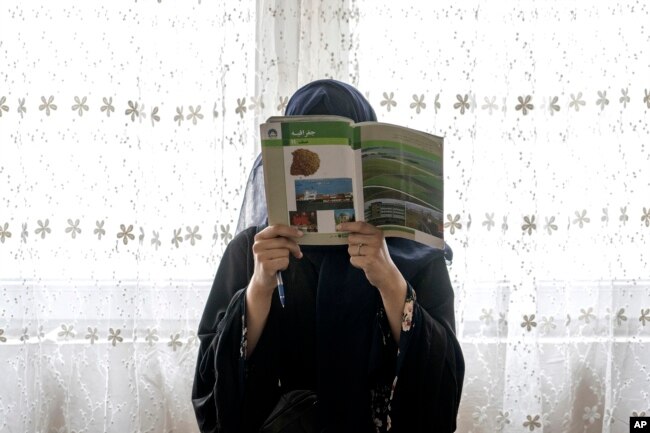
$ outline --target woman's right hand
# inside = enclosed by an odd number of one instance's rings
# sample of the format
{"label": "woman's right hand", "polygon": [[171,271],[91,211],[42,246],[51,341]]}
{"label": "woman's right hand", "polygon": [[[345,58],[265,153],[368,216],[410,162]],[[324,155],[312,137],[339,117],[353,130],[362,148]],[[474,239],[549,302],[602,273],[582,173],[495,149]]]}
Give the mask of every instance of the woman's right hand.
{"label": "woman's right hand", "polygon": [[276,272],[287,269],[289,262],[289,256],[290,254],[299,259],[302,257],[302,253],[296,240],[303,236],[303,232],[296,228],[281,224],[266,227],[255,236],[252,250],[254,257],[254,271],[249,289],[254,291],[261,295],[271,295],[277,285]]}
{"label": "woman's right hand", "polygon": [[302,253],[296,241],[304,233],[295,228],[284,225],[272,225],[261,231],[255,236],[252,250],[254,257],[254,272],[246,293],[247,338],[243,357],[248,358],[253,352],[261,335],[270,311],[272,295],[277,285],[276,273],[287,268],[289,264],[289,254],[293,254],[298,259],[302,257]]}

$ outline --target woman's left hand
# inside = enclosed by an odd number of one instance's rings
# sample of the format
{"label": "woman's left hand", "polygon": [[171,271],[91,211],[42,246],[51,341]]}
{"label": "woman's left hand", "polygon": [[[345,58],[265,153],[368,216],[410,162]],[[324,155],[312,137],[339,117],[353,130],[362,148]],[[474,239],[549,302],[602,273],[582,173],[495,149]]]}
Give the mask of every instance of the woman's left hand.
{"label": "woman's left hand", "polygon": [[350,232],[348,239],[348,251],[351,257],[349,262],[357,268],[363,270],[369,282],[385,295],[395,291],[403,293],[406,288],[406,282],[390,256],[383,233],[380,229],[366,222],[349,222],[339,224],[336,230]]}

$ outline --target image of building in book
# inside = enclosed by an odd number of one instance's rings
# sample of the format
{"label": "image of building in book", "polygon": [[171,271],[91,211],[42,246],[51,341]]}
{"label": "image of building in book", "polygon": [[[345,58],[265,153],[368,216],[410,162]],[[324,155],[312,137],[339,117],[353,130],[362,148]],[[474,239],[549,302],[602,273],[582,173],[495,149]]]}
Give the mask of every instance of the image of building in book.
{"label": "image of building in book", "polygon": [[290,211],[289,214],[290,222],[291,226],[293,226],[303,231],[310,232],[317,232],[318,221],[317,217],[317,213],[314,211],[309,212],[305,211]]}
{"label": "image of building in book", "polygon": [[295,180],[295,186],[296,208],[297,212],[309,212],[323,210],[353,209],[352,178],[332,178],[330,179],[303,179]]}
{"label": "image of building in book", "polygon": [[342,209],[338,210],[335,210],[334,213],[335,223],[337,224],[350,222],[354,222],[355,220],[355,216],[354,209]]}
{"label": "image of building in book", "polygon": [[370,202],[366,202],[364,211],[365,215],[365,220],[370,223],[377,226],[386,225],[405,225],[405,215],[406,217],[405,205],[403,201],[386,199],[384,200],[375,200]]}

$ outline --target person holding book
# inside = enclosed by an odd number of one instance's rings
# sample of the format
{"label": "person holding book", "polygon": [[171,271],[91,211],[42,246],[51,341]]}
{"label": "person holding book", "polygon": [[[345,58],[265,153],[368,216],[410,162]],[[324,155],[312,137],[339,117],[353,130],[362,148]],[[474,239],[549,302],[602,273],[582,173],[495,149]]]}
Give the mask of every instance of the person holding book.
{"label": "person holding book", "polygon": [[[297,243],[304,233],[293,227],[282,225],[267,226],[259,157],[248,184],[237,234],[224,253],[198,329],[200,341],[192,399],[201,432],[245,432],[281,430],[276,411],[299,414],[303,406],[289,404],[297,390],[307,390],[313,417],[301,431],[344,432],[454,432],[464,376],[464,359],[455,334],[454,297],[445,262],[445,252],[403,238],[384,238],[381,230],[365,222],[343,222],[336,229],[349,233],[347,246],[310,246]],[[347,117],[357,122],[377,120],[373,108],[353,86],[334,80],[317,80],[299,89],[289,100],[286,115],[332,114]],[[278,298],[276,274],[282,271],[286,304]]]}

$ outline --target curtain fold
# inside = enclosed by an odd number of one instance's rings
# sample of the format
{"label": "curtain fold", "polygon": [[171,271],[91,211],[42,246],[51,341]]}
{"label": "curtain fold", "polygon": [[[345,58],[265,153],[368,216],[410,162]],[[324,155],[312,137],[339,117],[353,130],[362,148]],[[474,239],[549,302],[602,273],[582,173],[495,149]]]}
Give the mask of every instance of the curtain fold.
{"label": "curtain fold", "polygon": [[0,322],[0,361],[6,368],[0,380],[0,430],[30,432],[165,431],[197,431],[190,396],[197,347],[196,328],[222,252],[234,234],[243,187],[255,153],[256,126],[251,114],[255,107],[255,5],[248,2],[194,2],[181,5],[170,2],[137,2],[122,0],[109,3],[87,2],[5,2],[0,13],[3,67],[0,73]]}

